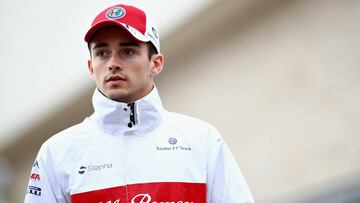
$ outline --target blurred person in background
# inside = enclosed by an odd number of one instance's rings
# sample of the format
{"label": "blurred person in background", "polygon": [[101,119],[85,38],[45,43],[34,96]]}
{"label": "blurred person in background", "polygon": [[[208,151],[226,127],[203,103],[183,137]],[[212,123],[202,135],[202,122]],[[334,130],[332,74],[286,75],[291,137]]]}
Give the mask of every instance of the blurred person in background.
{"label": "blurred person in background", "polygon": [[95,112],[81,123],[67,129],[53,136],[42,145],[32,168],[28,189],[24,203],[63,203],[67,202],[78,203],[119,203],[123,202],[140,203],[160,202],[233,203],[250,203],[254,201],[248,186],[227,145],[214,127],[207,123],[188,116],[166,111],[163,107],[153,79],[163,70],[164,58],[160,51],[159,33],[147,13],[140,9],[132,6],[119,4],[110,7],[101,12],[94,20],[85,37],[90,53],[88,67],[90,74],[97,86],[92,99]]}

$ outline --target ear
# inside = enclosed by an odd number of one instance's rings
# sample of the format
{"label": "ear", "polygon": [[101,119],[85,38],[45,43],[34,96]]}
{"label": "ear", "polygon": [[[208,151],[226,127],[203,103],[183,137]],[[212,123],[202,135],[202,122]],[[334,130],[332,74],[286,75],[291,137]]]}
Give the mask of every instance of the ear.
{"label": "ear", "polygon": [[94,70],[92,64],[92,62],[89,58],[88,63],[88,68],[91,78],[93,78],[94,74]]}
{"label": "ear", "polygon": [[164,56],[161,54],[154,54],[151,58],[151,62],[150,60],[151,66],[151,76],[155,77],[156,76],[162,71],[164,64]]}

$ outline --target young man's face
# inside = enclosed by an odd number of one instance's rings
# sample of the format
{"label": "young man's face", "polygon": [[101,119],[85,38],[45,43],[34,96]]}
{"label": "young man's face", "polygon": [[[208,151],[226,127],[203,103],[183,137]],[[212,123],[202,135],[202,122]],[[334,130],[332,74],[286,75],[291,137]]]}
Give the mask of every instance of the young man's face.
{"label": "young man's face", "polygon": [[120,102],[131,103],[147,95],[152,89],[154,77],[161,72],[163,65],[163,56],[160,54],[155,54],[149,60],[148,51],[148,46],[146,43],[137,41],[130,36],[127,32],[120,28],[115,26],[109,26],[98,31],[94,34],[93,39],[90,43],[91,58],[88,63],[90,73],[100,91],[109,98]]}

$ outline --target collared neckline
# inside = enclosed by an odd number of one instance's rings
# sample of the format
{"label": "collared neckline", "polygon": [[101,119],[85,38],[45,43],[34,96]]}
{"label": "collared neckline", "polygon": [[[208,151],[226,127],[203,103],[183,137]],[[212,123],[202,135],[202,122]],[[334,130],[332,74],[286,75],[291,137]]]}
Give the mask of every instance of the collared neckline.
{"label": "collared neckline", "polygon": [[106,133],[112,135],[121,135],[132,134],[138,132],[146,133],[151,131],[157,127],[161,122],[164,109],[156,87],[154,87],[149,94],[132,104],[123,103],[112,100],[103,95],[97,88],[94,92],[92,99],[93,105],[95,111],[89,119],[95,122],[96,126]]}

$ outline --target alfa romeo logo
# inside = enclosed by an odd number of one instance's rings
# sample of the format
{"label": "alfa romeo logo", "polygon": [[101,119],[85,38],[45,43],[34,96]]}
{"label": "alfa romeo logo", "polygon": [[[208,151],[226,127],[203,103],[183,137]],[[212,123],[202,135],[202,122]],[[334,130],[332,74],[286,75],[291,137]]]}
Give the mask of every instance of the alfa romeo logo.
{"label": "alfa romeo logo", "polygon": [[106,17],[110,19],[115,20],[119,19],[125,16],[126,14],[126,10],[121,7],[115,7],[110,9],[109,9],[106,14]]}
{"label": "alfa romeo logo", "polygon": [[175,145],[177,143],[177,139],[172,137],[173,138],[171,138],[168,140],[171,145]]}

